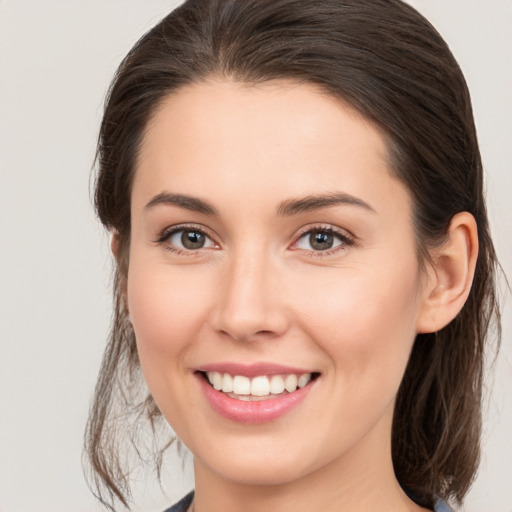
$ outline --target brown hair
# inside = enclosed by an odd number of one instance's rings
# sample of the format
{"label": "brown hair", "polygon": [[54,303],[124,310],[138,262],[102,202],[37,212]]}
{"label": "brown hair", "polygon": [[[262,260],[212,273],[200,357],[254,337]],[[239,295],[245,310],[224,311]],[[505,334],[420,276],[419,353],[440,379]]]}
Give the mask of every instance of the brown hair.
{"label": "brown hair", "polygon": [[[392,436],[392,457],[398,481],[413,491],[422,505],[432,507],[436,495],[460,503],[468,490],[478,466],[484,348],[491,321],[495,316],[499,340],[500,326],[495,284],[497,262],[489,231],[483,192],[483,176],[469,93],[463,75],[445,42],[431,25],[410,6],[398,0],[188,0],[142,37],[121,63],[110,89],[99,136],[97,155],[98,170],[95,197],[97,212],[102,224],[118,233],[120,248],[114,285],[115,305],[113,325],[101,369],[86,435],[86,447],[100,499],[111,504],[116,498],[126,505],[130,496],[128,473],[122,457],[120,428],[127,434],[140,431],[145,417],[158,439],[161,416],[141,380],[133,330],[127,321],[123,298],[130,238],[130,193],[139,147],[149,120],[163,99],[183,87],[215,76],[255,84],[282,78],[314,84],[348,104],[379,125],[387,136],[393,172],[408,187],[413,198],[415,227],[420,258],[428,257],[428,248],[441,242],[453,215],[464,210],[476,217],[480,247],[474,282],[465,307],[450,324],[437,333],[418,335],[397,397]],[[163,446],[154,445],[159,469],[162,453],[171,440],[163,439]]]}

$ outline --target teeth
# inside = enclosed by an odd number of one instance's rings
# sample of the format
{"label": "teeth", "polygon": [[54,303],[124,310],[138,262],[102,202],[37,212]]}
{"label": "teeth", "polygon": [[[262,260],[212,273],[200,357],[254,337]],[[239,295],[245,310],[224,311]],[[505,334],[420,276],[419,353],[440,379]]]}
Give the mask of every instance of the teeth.
{"label": "teeth", "polygon": [[273,394],[278,394],[282,393],[285,389],[284,378],[280,375],[275,375],[271,377],[270,382],[270,392]]}
{"label": "teeth", "polygon": [[251,386],[251,395],[256,396],[265,396],[269,394],[270,390],[270,386],[268,378],[265,376],[259,376],[252,379]]}
{"label": "teeth", "polygon": [[290,374],[291,375],[287,375],[284,382],[285,388],[288,392],[292,392],[296,390],[298,381],[296,375]]}
{"label": "teeth", "polygon": [[311,379],[311,374],[304,374],[300,376],[298,380],[298,387],[301,388],[305,387]]}
{"label": "teeth", "polygon": [[221,390],[222,388],[222,374],[218,372],[213,372],[212,377],[210,381],[213,386],[216,390]]}
{"label": "teeth", "polygon": [[223,392],[232,392],[233,390],[233,379],[230,375],[226,373],[227,374],[223,374],[222,381],[222,388],[221,388]]}
{"label": "teeth", "polygon": [[233,378],[233,392],[238,395],[250,395],[251,389],[251,383],[250,379],[244,376],[238,376],[238,375]]}
{"label": "teeth", "polygon": [[239,375],[231,376],[230,374],[217,372],[207,372],[206,374],[209,381],[216,390],[233,395],[242,400],[253,400],[253,397],[267,397],[272,398],[285,392],[291,393],[307,385],[311,380],[313,374],[303,374],[299,376],[293,374],[285,375],[259,376],[249,379],[248,377]]}

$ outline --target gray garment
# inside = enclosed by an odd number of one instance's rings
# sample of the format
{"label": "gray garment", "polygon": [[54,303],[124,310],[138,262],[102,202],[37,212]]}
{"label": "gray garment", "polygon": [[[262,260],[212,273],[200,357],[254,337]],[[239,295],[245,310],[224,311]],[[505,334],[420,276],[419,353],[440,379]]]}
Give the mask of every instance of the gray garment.
{"label": "gray garment", "polygon": [[173,506],[165,511],[163,512],[186,512],[192,501],[194,493],[194,491],[191,491],[190,493],[183,498],[177,503]]}
{"label": "gray garment", "polygon": [[[192,491],[181,500],[173,506],[164,512],[186,512],[192,501],[194,493],[194,491]],[[450,507],[442,500],[438,500],[434,508],[434,512],[451,512]]]}

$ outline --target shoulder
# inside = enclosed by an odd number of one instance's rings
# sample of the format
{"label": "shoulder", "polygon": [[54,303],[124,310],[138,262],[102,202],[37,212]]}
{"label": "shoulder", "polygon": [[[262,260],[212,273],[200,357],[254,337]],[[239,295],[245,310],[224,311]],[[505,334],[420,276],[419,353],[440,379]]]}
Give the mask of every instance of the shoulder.
{"label": "shoulder", "polygon": [[[164,512],[186,512],[192,501],[194,495],[194,491],[192,491],[188,494],[178,502],[171,507],[165,510]],[[443,512],[442,510],[439,512]]]}
{"label": "shoulder", "polygon": [[[194,491],[192,491],[188,494],[178,502],[171,507],[165,510],[164,512],[186,512],[192,501],[194,495]],[[434,512],[452,512],[451,508],[447,504],[445,501],[439,499],[436,503],[434,508]]]}
{"label": "shoulder", "polygon": [[444,500],[438,499],[436,503],[434,508],[434,512],[452,512],[452,510]]}
{"label": "shoulder", "polygon": [[[410,489],[409,487],[401,485],[402,488],[406,495],[413,501],[419,505],[430,510],[431,503],[427,504],[425,503],[425,499],[422,500],[420,495]],[[434,498],[435,502],[433,512],[454,512],[447,503],[443,499],[439,498]]]}

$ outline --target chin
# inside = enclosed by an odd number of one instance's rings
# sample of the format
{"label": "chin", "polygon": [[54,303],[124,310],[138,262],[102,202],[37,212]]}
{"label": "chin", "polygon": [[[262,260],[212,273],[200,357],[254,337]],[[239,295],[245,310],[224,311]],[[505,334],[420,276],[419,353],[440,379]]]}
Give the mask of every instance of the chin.
{"label": "chin", "polygon": [[222,453],[210,454],[201,462],[210,468],[209,469],[224,479],[241,485],[272,486],[286,484],[298,480],[317,469],[312,461],[305,460],[303,448],[294,453],[281,444],[281,448],[267,449],[253,449],[223,450]]}
{"label": "chin", "polygon": [[268,486],[283,485],[298,480],[302,475],[303,471],[295,465],[292,469],[289,465],[280,463],[279,461],[269,460],[262,461],[259,463],[249,463],[242,461],[238,461],[228,460],[223,466],[218,465],[213,469],[225,479],[241,485],[262,486]]}

